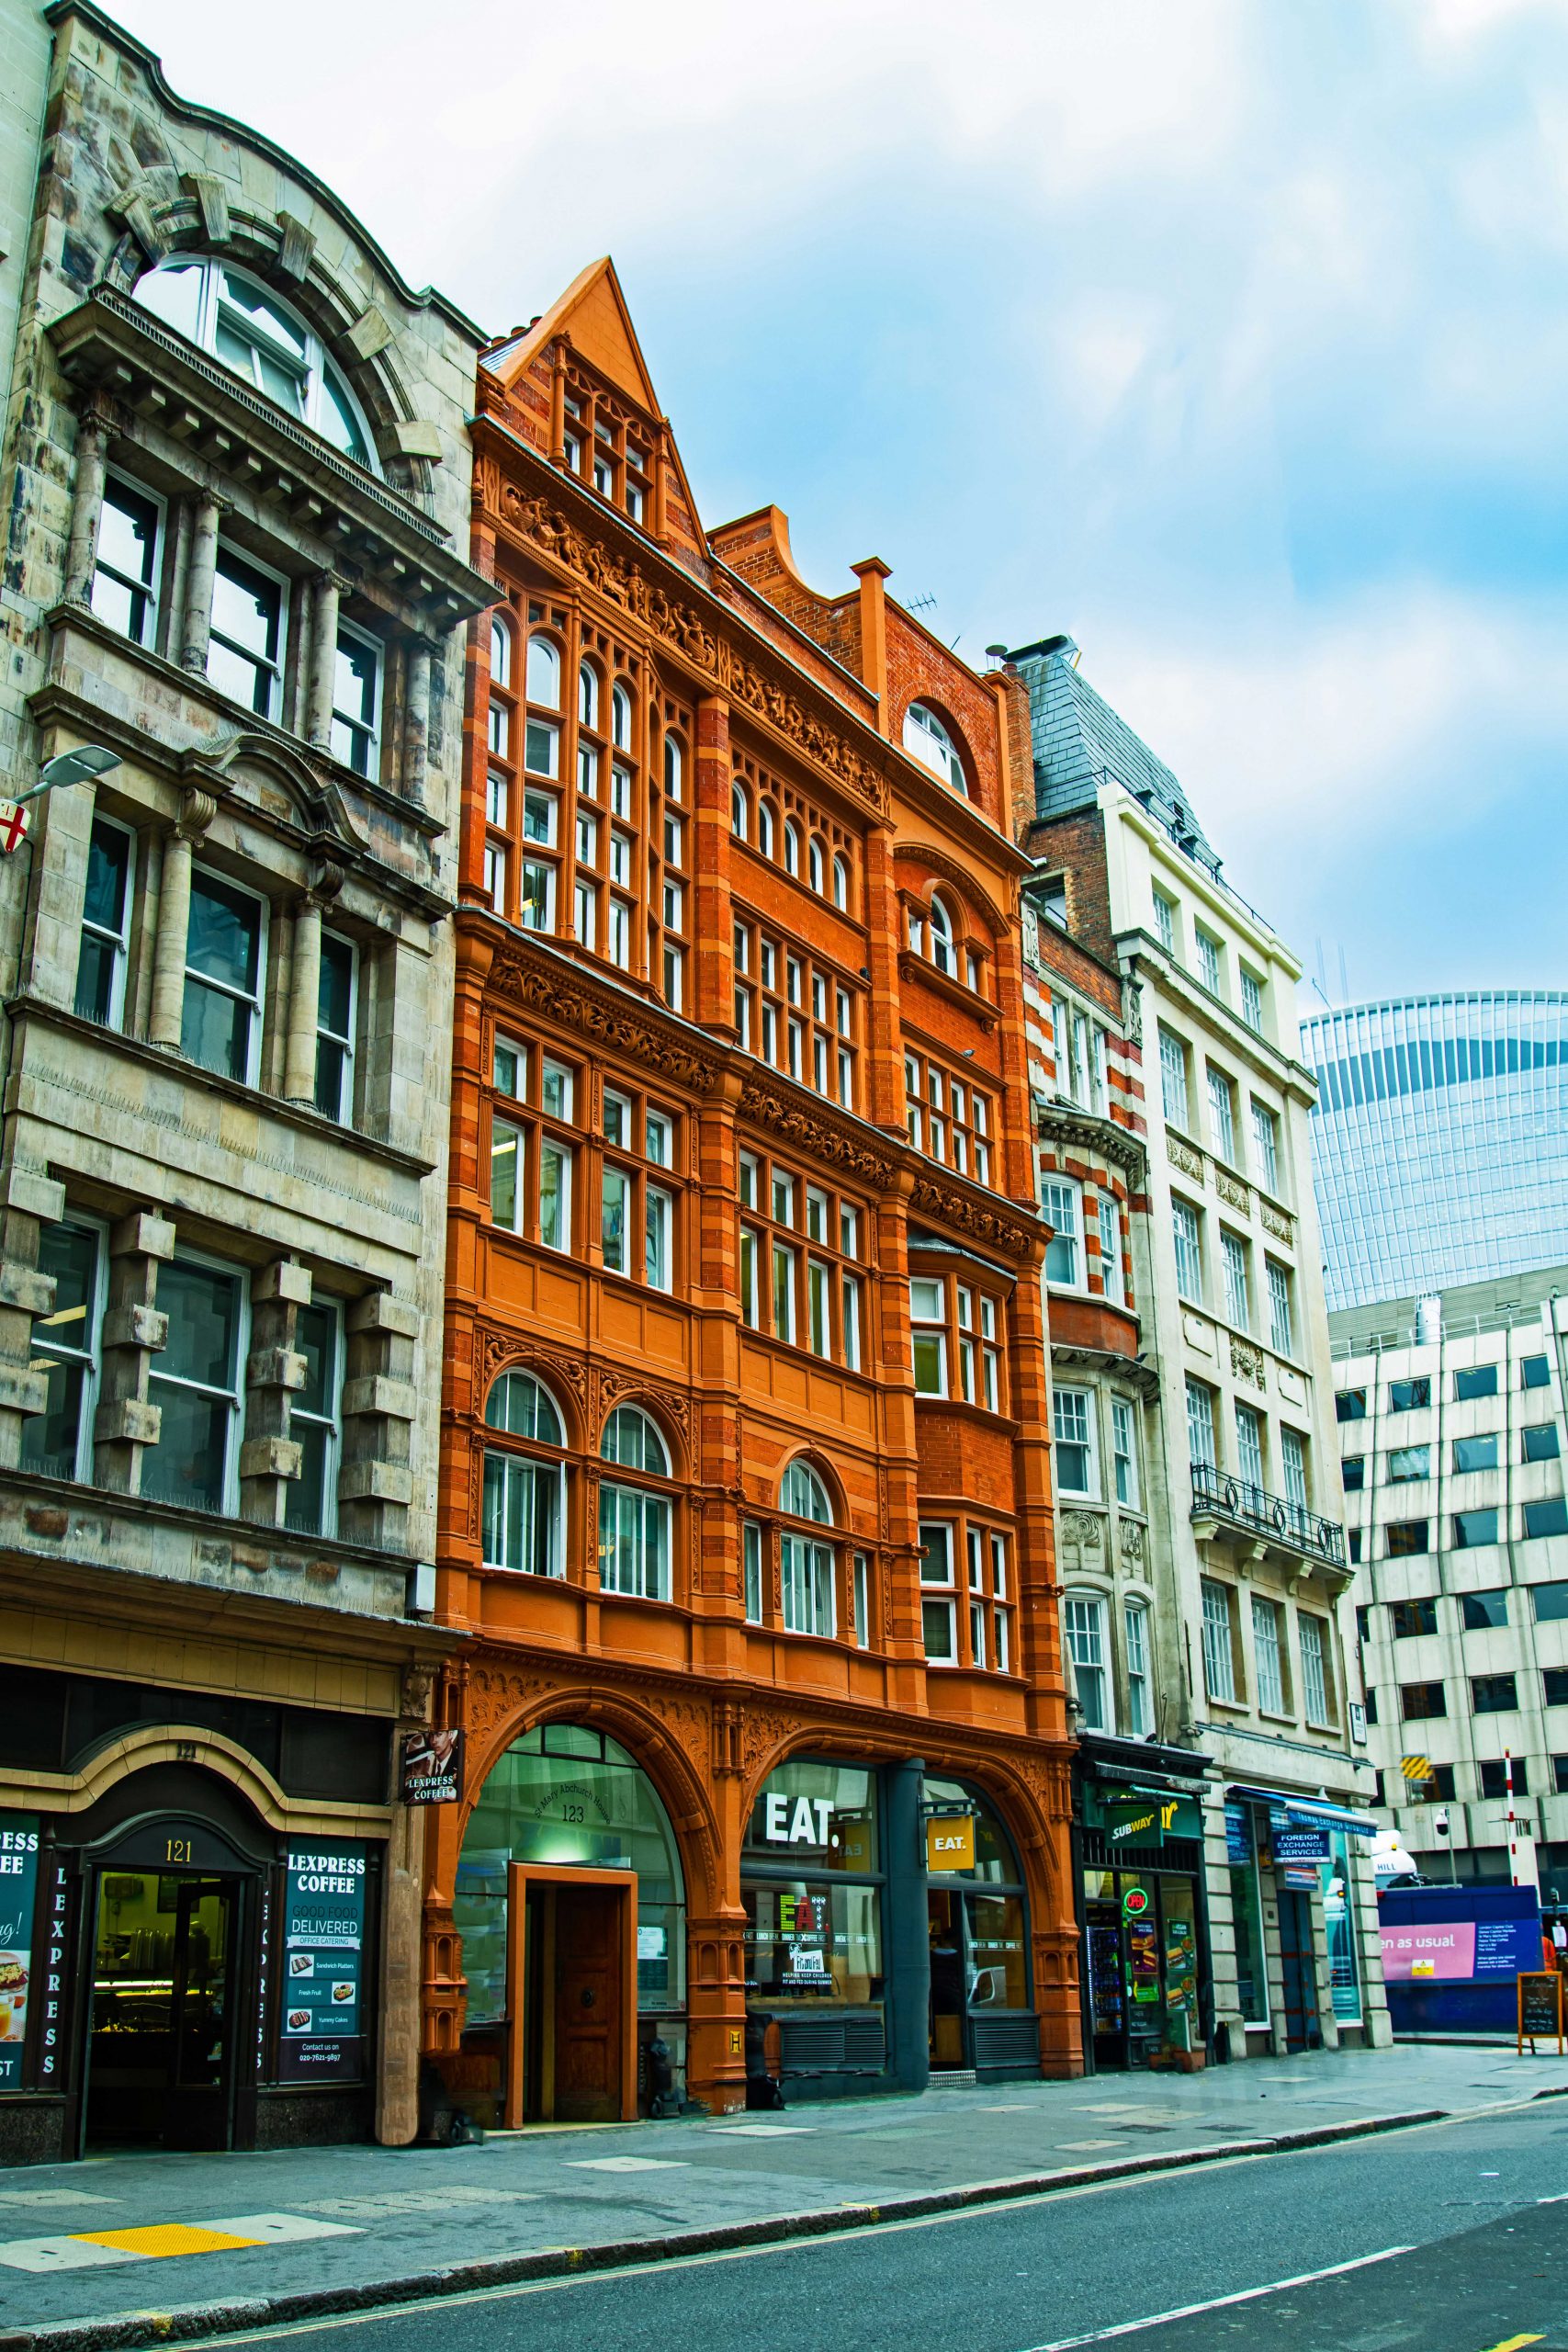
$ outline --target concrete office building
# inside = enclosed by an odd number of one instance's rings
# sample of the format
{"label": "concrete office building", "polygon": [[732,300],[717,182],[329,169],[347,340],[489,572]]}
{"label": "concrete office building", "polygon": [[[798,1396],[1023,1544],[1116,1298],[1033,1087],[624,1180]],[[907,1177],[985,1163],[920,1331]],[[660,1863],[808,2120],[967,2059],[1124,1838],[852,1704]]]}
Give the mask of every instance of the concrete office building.
{"label": "concrete office building", "polygon": [[[1568,1894],[1568,1502],[1564,1498],[1564,1347],[1568,1328],[1568,1265],[1341,1314],[1333,1317],[1337,1411],[1371,1754],[1380,1772],[1382,1798],[1407,1849],[1428,1876],[1505,1883],[1512,1874]],[[1511,1858],[1504,1751],[1511,1753],[1516,1815]],[[1404,1758],[1430,1764],[1428,1780],[1406,1778]]]}

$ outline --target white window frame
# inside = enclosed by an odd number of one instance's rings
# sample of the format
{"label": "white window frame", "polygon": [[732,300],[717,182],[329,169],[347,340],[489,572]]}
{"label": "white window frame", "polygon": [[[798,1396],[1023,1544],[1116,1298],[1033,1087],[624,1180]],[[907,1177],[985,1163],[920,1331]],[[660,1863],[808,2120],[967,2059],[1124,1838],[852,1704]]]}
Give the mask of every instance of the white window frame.
{"label": "white window frame", "polygon": [[1138,1412],[1130,1399],[1113,1395],[1111,1399],[1113,1472],[1113,1485],[1116,1501],[1122,1509],[1141,1511],[1141,1482],[1137,1436]]}
{"label": "white window frame", "polygon": [[[359,1002],[359,951],[355,943],[344,934],[323,927],[321,933],[323,972],[327,944],[345,950],[349,959],[349,1000],[346,1034],[325,1028],[321,1011],[319,982],[316,1035],[315,1102],[318,1112],[340,1125],[352,1124],[355,1102],[355,1057]],[[321,1102],[321,1053],[323,1042],[343,1050],[336,1108],[328,1108]]]}
{"label": "white window frame", "polygon": [[[365,765],[361,768],[352,756],[345,758],[333,748],[333,755],[354,773],[374,782],[379,775],[385,677],[385,647],[373,634],[345,620],[340,620],[337,631],[338,646],[334,648],[333,671],[334,688],[330,727],[347,729],[352,746],[363,739],[365,745]],[[371,718],[367,721],[339,709],[335,699],[336,653],[344,639],[371,652],[374,667]]]}
{"label": "white window frame", "polygon": [[[116,934],[83,918],[82,936],[89,936],[107,946],[111,955],[109,1002],[101,1025],[117,1031],[123,1025],[131,919],[137,887],[138,841],[133,829],[115,819],[95,810],[91,831],[110,831],[122,836],[128,846],[125,892],[120,931]],[[78,945],[78,978],[81,958]],[[87,852],[91,858],[91,835]]]}
{"label": "white window frame", "polygon": [[1122,1224],[1120,1207],[1113,1194],[1101,1191],[1097,1195],[1097,1219],[1100,1248],[1100,1260],[1104,1295],[1108,1303],[1120,1306],[1126,1305],[1125,1272],[1122,1243]]}
{"label": "white window frame", "polygon": [[1284,1679],[1284,1652],[1279,1603],[1255,1592],[1251,1600],[1253,1639],[1258,1706],[1261,1712],[1284,1716],[1287,1713]]}
{"label": "white window frame", "polygon": [[[308,1311],[323,1313],[331,1318],[333,1329],[333,1372],[330,1385],[330,1411],[315,1413],[301,1405],[297,1393],[290,1407],[291,1435],[302,1424],[326,1430],[322,1472],[322,1520],[318,1529],[293,1531],[299,1533],[335,1537],[338,1513],[338,1479],[342,1453],[342,1398],[345,1375],[345,1348],[344,1309],[337,1299],[313,1296]],[[289,1481],[288,1497],[300,1490],[300,1481]]]}
{"label": "white window frame", "polygon": [[1271,1258],[1266,1258],[1266,1268],[1270,1310],[1270,1344],[1276,1352],[1287,1358],[1292,1358],[1294,1353],[1294,1306],[1291,1269]]}
{"label": "white window frame", "polygon": [[1084,1247],[1083,1187],[1077,1181],[1052,1173],[1042,1178],[1041,1210],[1054,1229],[1045,1258],[1045,1280],[1051,1288],[1080,1292],[1087,1287],[1087,1253]]}
{"label": "white window frame", "polygon": [[[1116,1726],[1115,1699],[1104,1595],[1094,1591],[1070,1590],[1063,1595],[1062,1612],[1063,1647],[1073,1667],[1073,1685],[1084,1729],[1113,1736]],[[1086,1687],[1095,1690],[1097,1705],[1085,1699]]]}
{"label": "white window frame", "polygon": [[[32,1325],[31,1351],[43,1353],[51,1361],[82,1371],[82,1385],[73,1464],[67,1476],[76,1483],[92,1483],[94,1466],[94,1428],[102,1368],[102,1322],[107,1306],[108,1277],[108,1224],[69,1209],[58,1223],[91,1236],[95,1251],[93,1279],[85,1305],[85,1344],[77,1347],[51,1335],[51,1315],[37,1318]],[[24,1423],[22,1470],[26,1476],[32,1469],[26,1459],[26,1432],[39,1424],[30,1417]]]}
{"label": "white window frame", "polygon": [[1238,1704],[1234,1643],[1234,1609],[1231,1589],[1216,1580],[1207,1577],[1201,1578],[1201,1643],[1207,1698],[1227,1705]]}
{"label": "white window frame", "polygon": [[[943,1520],[919,1522],[919,1589],[923,1653],[928,1668],[951,1670],[961,1664],[958,1636],[954,1525]],[[932,1647],[932,1627],[944,1629],[945,1648],[942,1634]]]}
{"label": "white window frame", "polygon": [[1334,1726],[1331,1662],[1326,1634],[1326,1621],[1314,1613],[1303,1611],[1298,1611],[1298,1645],[1302,1661],[1303,1698],[1306,1722],[1314,1728],[1330,1729]]}
{"label": "white window frame", "polygon": [[1172,1197],[1172,1235],[1178,1295],[1183,1302],[1201,1307],[1205,1305],[1201,1214],[1194,1205],[1177,1196]]}
{"label": "white window frame", "polygon": [[1161,1102],[1164,1119],[1185,1134],[1190,1132],[1190,1090],[1189,1079],[1189,1056],[1186,1045],[1177,1033],[1160,1024],[1158,1030],[1158,1049],[1161,1083]]}
{"label": "white window frame", "polygon": [[[163,1357],[156,1360],[149,1376],[148,1403],[155,1403],[158,1388],[180,1388],[203,1396],[227,1396],[231,1406],[227,1423],[221,1498],[215,1516],[236,1517],[239,1510],[239,1456],[245,1413],[245,1385],[251,1323],[248,1269],[210,1253],[177,1247],[171,1263],[182,1263],[232,1278],[236,1301],[233,1356],[233,1387],[228,1391],[185,1379],[162,1369]],[[148,1499],[178,1508],[178,1498],[148,1495]],[[185,1507],[200,1510],[206,1507],[193,1503]]]}
{"label": "white window frame", "polygon": [[[1056,1471],[1055,1487],[1061,1495],[1100,1499],[1101,1490],[1095,1389],[1054,1384],[1052,1393],[1053,1450]],[[1087,1460],[1084,1484],[1069,1479],[1064,1467],[1064,1450],[1082,1451]]]}
{"label": "white window frame", "polygon": [[1122,1618],[1127,1693],[1127,1736],[1134,1738],[1153,1738],[1155,1727],[1149,1631],[1150,1611],[1147,1602],[1138,1598],[1123,1601]]}
{"label": "white window frame", "polygon": [[[200,880],[210,880],[253,901],[261,911],[254,996],[251,997],[195,969],[189,960],[188,915],[182,989],[182,1024],[186,995],[192,982],[232,1001],[251,1005],[253,1014],[248,1034],[246,1065],[241,1082],[253,1087],[258,1083],[266,1000],[271,902],[262,894],[216,868],[197,863],[192,872],[192,896]],[[210,1074],[228,1078],[228,1071]]]}
{"label": "white window frame", "polygon": [[1222,1276],[1226,1319],[1237,1329],[1250,1333],[1252,1327],[1252,1297],[1248,1244],[1246,1238],[1222,1225],[1220,1228]]}
{"label": "white window frame", "polygon": [[92,595],[99,571],[147,605],[141,633],[126,635],[125,641],[156,652],[161,625],[163,575],[167,555],[167,501],[159,492],[112,467],[106,471],[105,503],[109,503],[109,492],[117,488],[143,502],[155,511],[150,581],[144,583],[133,581],[103,560],[101,542],[95,551],[94,580],[88,593],[89,606],[105,627],[115,628],[115,624],[98,607]]}

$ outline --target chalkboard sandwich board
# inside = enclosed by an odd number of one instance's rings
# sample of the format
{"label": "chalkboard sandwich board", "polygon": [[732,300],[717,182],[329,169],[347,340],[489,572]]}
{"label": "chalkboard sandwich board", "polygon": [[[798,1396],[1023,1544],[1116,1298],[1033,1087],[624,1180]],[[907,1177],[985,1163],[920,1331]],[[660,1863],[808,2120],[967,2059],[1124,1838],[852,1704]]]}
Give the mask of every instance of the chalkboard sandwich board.
{"label": "chalkboard sandwich board", "polygon": [[1518,2024],[1517,2050],[1522,2052],[1525,2040],[1529,2039],[1533,2052],[1536,2037],[1557,2038],[1560,2056],[1563,2050],[1563,1979],[1556,1971],[1521,1972],[1517,1975]]}

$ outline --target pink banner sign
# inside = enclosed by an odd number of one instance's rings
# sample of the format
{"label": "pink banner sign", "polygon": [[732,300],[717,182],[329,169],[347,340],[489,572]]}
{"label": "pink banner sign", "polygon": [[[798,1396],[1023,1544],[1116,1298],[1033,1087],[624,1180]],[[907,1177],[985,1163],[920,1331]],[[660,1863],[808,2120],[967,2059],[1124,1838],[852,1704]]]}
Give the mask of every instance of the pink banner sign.
{"label": "pink banner sign", "polygon": [[1380,1928],[1385,1981],[1391,1983],[1469,1979],[1474,1974],[1475,1932],[1474,1922],[1429,1923],[1383,1926]]}

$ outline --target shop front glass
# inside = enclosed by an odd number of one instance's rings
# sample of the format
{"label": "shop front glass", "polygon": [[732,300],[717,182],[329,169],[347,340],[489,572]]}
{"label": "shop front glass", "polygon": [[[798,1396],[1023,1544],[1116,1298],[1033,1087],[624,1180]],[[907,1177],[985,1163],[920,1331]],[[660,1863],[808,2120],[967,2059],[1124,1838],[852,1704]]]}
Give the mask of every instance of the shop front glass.
{"label": "shop front glass", "polygon": [[750,1817],[741,1860],[748,1996],[753,2005],[785,2017],[853,2008],[883,2015],[882,1895],[876,1776],[871,1770],[803,1758],[782,1767],[764,1783]]}
{"label": "shop front glass", "polygon": [[1238,2011],[1247,2024],[1268,2025],[1269,2016],[1262,1917],[1254,1824],[1251,1807],[1235,1801],[1226,1805],[1226,1835],[1235,1938]]}
{"label": "shop front glass", "polygon": [[636,1871],[637,1883],[637,2008],[671,2011],[683,2007],[685,1947],[683,1884],[675,1838],[664,1807],[647,1775],[617,1743],[595,1730],[557,1723],[529,1731],[504,1753],[492,1770],[469,1817],[458,1862],[454,1900],[455,1923],[463,1939],[463,1969],[468,1981],[467,2030],[495,2027],[506,2011],[508,1864],[513,1861]]}
{"label": "shop front glass", "polygon": [[[961,1781],[927,1777],[922,1786],[928,1829],[928,1926],[931,1957],[930,2062],[934,2072],[959,2070],[1032,2055],[1032,2009],[1027,1946],[1027,1910],[1020,1864],[1002,1822],[981,1796]],[[957,1840],[937,1834],[949,1826],[958,1832]],[[1018,2029],[1008,2029],[1009,2017],[1018,2019]]]}
{"label": "shop front glass", "polygon": [[1090,1867],[1084,1873],[1087,1962],[1096,2066],[1169,2065],[1203,2046],[1199,2015],[1196,1885],[1191,1876],[1155,1871]]}
{"label": "shop front glass", "polygon": [[1354,1897],[1347,1832],[1333,1829],[1329,1834],[1329,1859],[1320,1867],[1325,1931],[1330,1965],[1332,2007],[1336,2018],[1346,2024],[1360,2024],[1362,2010],[1356,1951]]}

